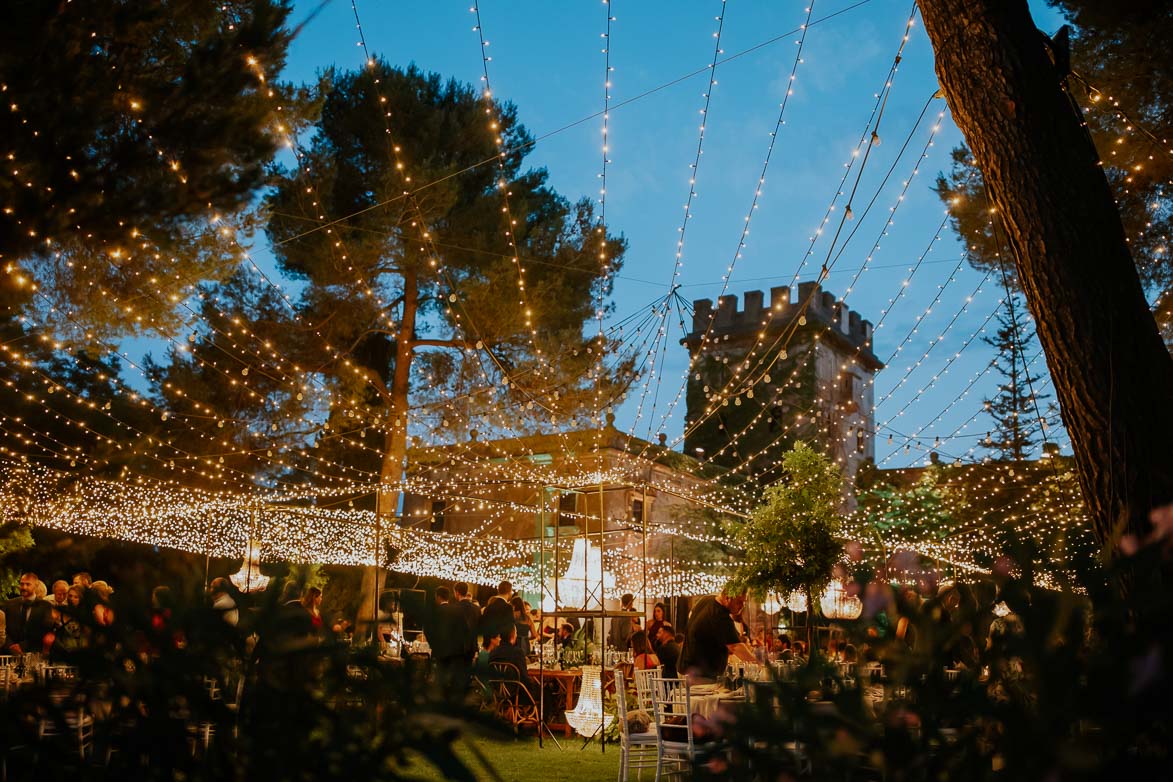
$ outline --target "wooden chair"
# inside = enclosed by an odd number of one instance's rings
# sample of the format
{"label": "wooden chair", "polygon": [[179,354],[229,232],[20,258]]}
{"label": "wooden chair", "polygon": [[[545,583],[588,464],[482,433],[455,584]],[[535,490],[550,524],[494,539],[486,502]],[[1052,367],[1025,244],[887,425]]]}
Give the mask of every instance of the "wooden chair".
{"label": "wooden chair", "polygon": [[[619,782],[627,782],[631,770],[653,769],[657,763],[657,735],[653,725],[652,730],[635,733],[631,732],[627,717],[628,707],[625,676],[621,667],[617,666],[614,670],[617,702],[617,716],[620,726],[621,760],[618,778]],[[643,775],[637,772],[637,778]]]}
{"label": "wooden chair", "polygon": [[493,673],[488,683],[495,699],[495,711],[500,717],[509,720],[516,733],[522,725],[540,726],[540,711],[537,703],[528,689],[522,682],[521,672],[511,663],[500,661],[494,661],[489,663]]}

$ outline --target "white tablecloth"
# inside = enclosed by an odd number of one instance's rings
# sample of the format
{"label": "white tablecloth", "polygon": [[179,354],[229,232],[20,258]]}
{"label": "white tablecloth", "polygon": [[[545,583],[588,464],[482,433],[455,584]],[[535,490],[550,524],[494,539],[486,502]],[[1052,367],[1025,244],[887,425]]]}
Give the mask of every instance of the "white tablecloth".
{"label": "white tablecloth", "polygon": [[[693,714],[709,719],[713,719],[724,705],[741,698],[741,692],[727,690],[711,685],[696,685],[691,688],[690,695],[690,703]],[[683,711],[683,693],[679,698]]]}

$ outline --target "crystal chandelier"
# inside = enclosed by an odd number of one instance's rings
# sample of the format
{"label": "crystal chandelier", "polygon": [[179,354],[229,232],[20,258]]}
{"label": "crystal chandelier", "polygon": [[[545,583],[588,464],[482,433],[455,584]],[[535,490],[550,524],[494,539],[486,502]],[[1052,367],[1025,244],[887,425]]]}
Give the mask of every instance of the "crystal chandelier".
{"label": "crystal chandelier", "polygon": [[[556,607],[590,609],[602,609],[601,599],[605,594],[614,592],[616,584],[615,574],[602,568],[602,550],[584,537],[574,539],[570,560],[563,575],[557,577],[556,592],[552,586],[546,586],[549,594],[542,597],[543,610],[553,611]],[[554,605],[553,594],[557,594],[557,606]]]}
{"label": "crystal chandelier", "polygon": [[824,616],[830,619],[847,620],[858,619],[862,612],[862,602],[858,597],[849,595],[845,587],[841,581],[833,580],[820,598],[820,607]]}
{"label": "crystal chandelier", "polygon": [[578,702],[573,710],[565,713],[565,720],[579,735],[590,738],[609,727],[615,716],[604,713],[602,695],[602,667],[589,665],[582,667],[582,675],[581,688]]}
{"label": "crystal chandelier", "polygon": [[250,540],[242,566],[240,571],[229,576],[229,580],[242,592],[260,591],[266,589],[270,578],[260,573],[260,541]]}

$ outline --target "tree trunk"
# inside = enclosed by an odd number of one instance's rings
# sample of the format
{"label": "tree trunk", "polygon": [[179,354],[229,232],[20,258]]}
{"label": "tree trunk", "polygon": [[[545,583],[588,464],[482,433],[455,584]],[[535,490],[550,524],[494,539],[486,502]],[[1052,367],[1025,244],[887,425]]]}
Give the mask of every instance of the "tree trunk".
{"label": "tree trunk", "polygon": [[1150,509],[1173,501],[1173,360],[1162,341],[1139,281],[1111,191],[1079,111],[1067,94],[1024,0],[922,0],[923,21],[935,49],[937,74],[955,119],[975,157],[1007,235],[1071,439],[1081,487],[1097,536],[1110,556],[1121,534],[1148,535]]}
{"label": "tree trunk", "polygon": [[414,356],[415,325],[419,303],[418,278],[414,269],[410,267],[403,272],[403,305],[402,316],[396,335],[396,353],[391,385],[387,395],[389,428],[384,437],[384,451],[380,471],[380,484],[376,497],[376,563],[364,574],[359,614],[359,619],[374,619],[377,611],[377,601],[386,577],[378,561],[386,550],[386,531],[393,526],[400,499],[399,485],[403,477],[407,446],[407,422],[411,364]]}

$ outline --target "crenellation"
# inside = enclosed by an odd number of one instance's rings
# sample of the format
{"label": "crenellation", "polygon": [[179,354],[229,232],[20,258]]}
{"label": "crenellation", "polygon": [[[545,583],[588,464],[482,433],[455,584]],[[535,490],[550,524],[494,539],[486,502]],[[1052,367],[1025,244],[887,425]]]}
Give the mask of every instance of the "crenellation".
{"label": "crenellation", "polygon": [[[883,366],[872,350],[872,324],[815,281],[770,288],[768,309],[762,290],[743,292],[740,309],[737,295],[720,295],[715,310],[709,298],[694,301],[693,332],[683,339],[698,371],[689,376],[689,430],[684,441],[687,453],[712,448],[723,465],[732,467],[748,456],[753,459],[763,479],[768,480],[788,436],[813,438],[825,442],[850,476],[865,459],[874,458],[874,415],[871,379]],[[782,338],[789,356],[808,355],[813,361],[797,363],[791,372],[757,373],[757,388],[740,388],[733,381],[741,361],[757,355],[760,362],[771,351],[779,351]],[[717,420],[709,413],[728,406]],[[695,364],[702,355],[713,360]],[[804,392],[796,382],[809,384]],[[813,402],[803,398],[813,394]]]}
{"label": "crenellation", "polygon": [[747,322],[754,323],[760,322],[762,313],[764,296],[762,291],[749,291],[744,293],[744,318]]}
{"label": "crenellation", "polygon": [[789,286],[780,286],[770,288],[770,305],[772,310],[779,311],[783,311],[790,307],[791,301],[791,290]]}
{"label": "crenellation", "polygon": [[722,336],[739,334],[756,335],[764,325],[777,327],[790,322],[804,302],[809,302],[805,311],[808,318],[825,324],[853,345],[871,350],[872,324],[814,281],[800,283],[797,288],[797,299],[790,285],[770,288],[768,309],[764,292],[759,290],[747,291],[742,294],[741,309],[737,295],[721,295],[714,310],[712,299],[698,299],[693,302],[693,318],[691,339],[699,339],[707,333]]}
{"label": "crenellation", "polygon": [[718,298],[718,304],[715,323],[715,327],[719,329],[722,328],[737,327],[738,323],[738,315],[737,306],[738,300],[736,295],[723,295]]}

